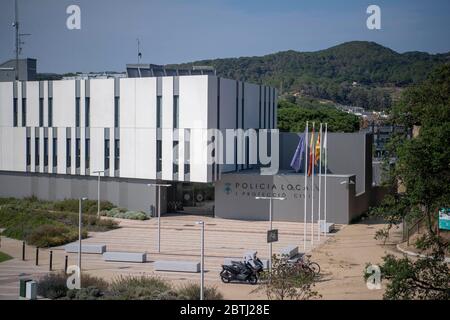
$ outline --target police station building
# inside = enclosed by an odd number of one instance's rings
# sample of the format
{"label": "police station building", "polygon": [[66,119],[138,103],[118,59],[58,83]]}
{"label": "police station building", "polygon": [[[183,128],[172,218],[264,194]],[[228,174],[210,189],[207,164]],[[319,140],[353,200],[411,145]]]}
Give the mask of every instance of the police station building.
{"label": "police station building", "polygon": [[[299,140],[299,135],[294,133],[277,133],[277,126],[277,89],[223,78],[209,72],[168,70],[150,65],[144,69],[129,67],[128,78],[45,81],[0,82],[0,197],[27,197],[32,195],[49,200],[85,197],[97,199],[97,179],[100,171],[100,197],[122,207],[154,214],[158,199],[157,190],[147,184],[164,182],[172,186],[161,190],[161,209],[162,213],[193,214],[208,214],[231,219],[264,220],[268,219],[268,202],[255,200],[256,196],[274,195],[285,197],[285,201],[274,203],[274,220],[302,221],[305,191],[303,171],[295,173],[289,165]],[[372,137],[368,134],[330,134],[328,144],[327,197],[329,222],[347,223],[366,210],[374,198],[372,191]],[[263,168],[276,167],[277,171],[262,172]],[[255,161],[251,149],[258,154]],[[230,132],[245,132],[233,136]],[[319,179],[316,175],[315,189]]]}

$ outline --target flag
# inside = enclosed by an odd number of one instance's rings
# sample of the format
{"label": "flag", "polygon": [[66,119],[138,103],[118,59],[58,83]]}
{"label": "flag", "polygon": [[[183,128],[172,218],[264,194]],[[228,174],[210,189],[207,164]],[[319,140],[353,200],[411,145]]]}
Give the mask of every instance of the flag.
{"label": "flag", "polygon": [[309,154],[308,169],[308,176],[311,176],[313,166],[312,164],[314,160],[314,155],[313,157],[314,151],[314,125],[312,130],[311,137],[311,138],[309,146],[310,146]]}
{"label": "flag", "polygon": [[315,147],[315,166],[317,166],[320,159],[321,146],[320,143],[321,136],[321,132],[319,132]]}
{"label": "flag", "polygon": [[290,166],[297,172],[300,170],[303,156],[305,144],[305,137],[304,135],[300,135],[299,140],[299,142],[291,162]]}

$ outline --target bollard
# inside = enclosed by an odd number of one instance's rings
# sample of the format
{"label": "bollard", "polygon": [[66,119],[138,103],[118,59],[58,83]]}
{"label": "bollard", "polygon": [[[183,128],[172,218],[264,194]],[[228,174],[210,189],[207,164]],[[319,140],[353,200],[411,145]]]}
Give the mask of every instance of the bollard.
{"label": "bollard", "polygon": [[51,252],[50,250],[50,258],[49,267],[49,271],[52,271],[53,254],[52,250]]}
{"label": "bollard", "polygon": [[25,261],[25,241],[23,241],[22,246],[22,260]]}
{"label": "bollard", "polygon": [[39,264],[39,249],[40,248],[36,247],[36,262],[35,263],[37,267]]}
{"label": "bollard", "polygon": [[64,272],[67,273],[68,263],[68,257],[66,254],[65,259]]}

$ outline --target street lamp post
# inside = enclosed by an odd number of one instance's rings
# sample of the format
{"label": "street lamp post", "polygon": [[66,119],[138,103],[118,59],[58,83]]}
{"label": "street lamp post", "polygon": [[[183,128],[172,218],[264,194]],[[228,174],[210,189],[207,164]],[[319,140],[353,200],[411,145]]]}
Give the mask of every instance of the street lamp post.
{"label": "street lamp post", "polygon": [[205,226],[204,221],[200,221],[196,222],[197,225],[201,225],[201,269],[200,288],[200,300],[204,300],[204,238]]}
{"label": "street lamp post", "polygon": [[82,243],[82,201],[86,200],[88,198],[83,197],[79,199],[79,238],[78,257],[78,261],[79,277],[80,289],[81,287],[81,263]]}
{"label": "street lamp post", "polygon": [[157,243],[157,249],[158,253],[160,253],[161,241],[161,220],[160,222],[161,214],[161,208],[160,210],[161,204],[161,187],[168,187],[172,186],[169,184],[165,184],[151,183],[147,185],[150,187],[152,186],[157,187],[158,191],[158,220]]}
{"label": "street lamp post", "polygon": [[[270,226],[270,230],[272,230],[273,223],[272,204],[273,200],[279,200],[281,201],[286,199],[283,197],[255,197],[256,200],[269,200],[269,216]],[[271,272],[272,266],[272,242],[269,242],[269,272]]]}
{"label": "street lamp post", "polygon": [[105,170],[96,170],[98,171],[94,171],[93,173],[97,173],[98,175],[98,208],[97,217],[100,217],[100,174],[105,172]]}

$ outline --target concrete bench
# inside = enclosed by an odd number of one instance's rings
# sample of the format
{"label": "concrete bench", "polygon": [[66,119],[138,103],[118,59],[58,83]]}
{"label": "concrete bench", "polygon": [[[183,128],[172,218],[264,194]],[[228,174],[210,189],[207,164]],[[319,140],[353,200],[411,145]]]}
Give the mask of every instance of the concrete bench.
{"label": "concrete bench", "polygon": [[107,252],[103,253],[103,259],[106,261],[127,262],[133,262],[142,263],[146,262],[146,253],[134,252]]}
{"label": "concrete bench", "polygon": [[[82,253],[95,254],[103,254],[106,250],[106,245],[102,244],[86,244],[82,243],[82,247],[81,251]],[[66,245],[64,250],[68,253],[78,253],[79,251],[79,246],[78,242],[74,242],[76,243],[71,243]]]}
{"label": "concrete bench", "polygon": [[184,261],[169,261],[159,260],[154,262],[154,269],[157,271],[166,271],[183,272],[187,272],[196,273],[200,272],[200,262]]}
{"label": "concrete bench", "polygon": [[320,232],[325,233],[329,233],[335,230],[335,224],[333,223],[326,223],[325,220],[320,220],[319,223],[320,228]]}
{"label": "concrete bench", "polygon": [[280,255],[289,258],[291,258],[297,255],[298,253],[298,247],[293,245],[290,245],[280,250]]}

